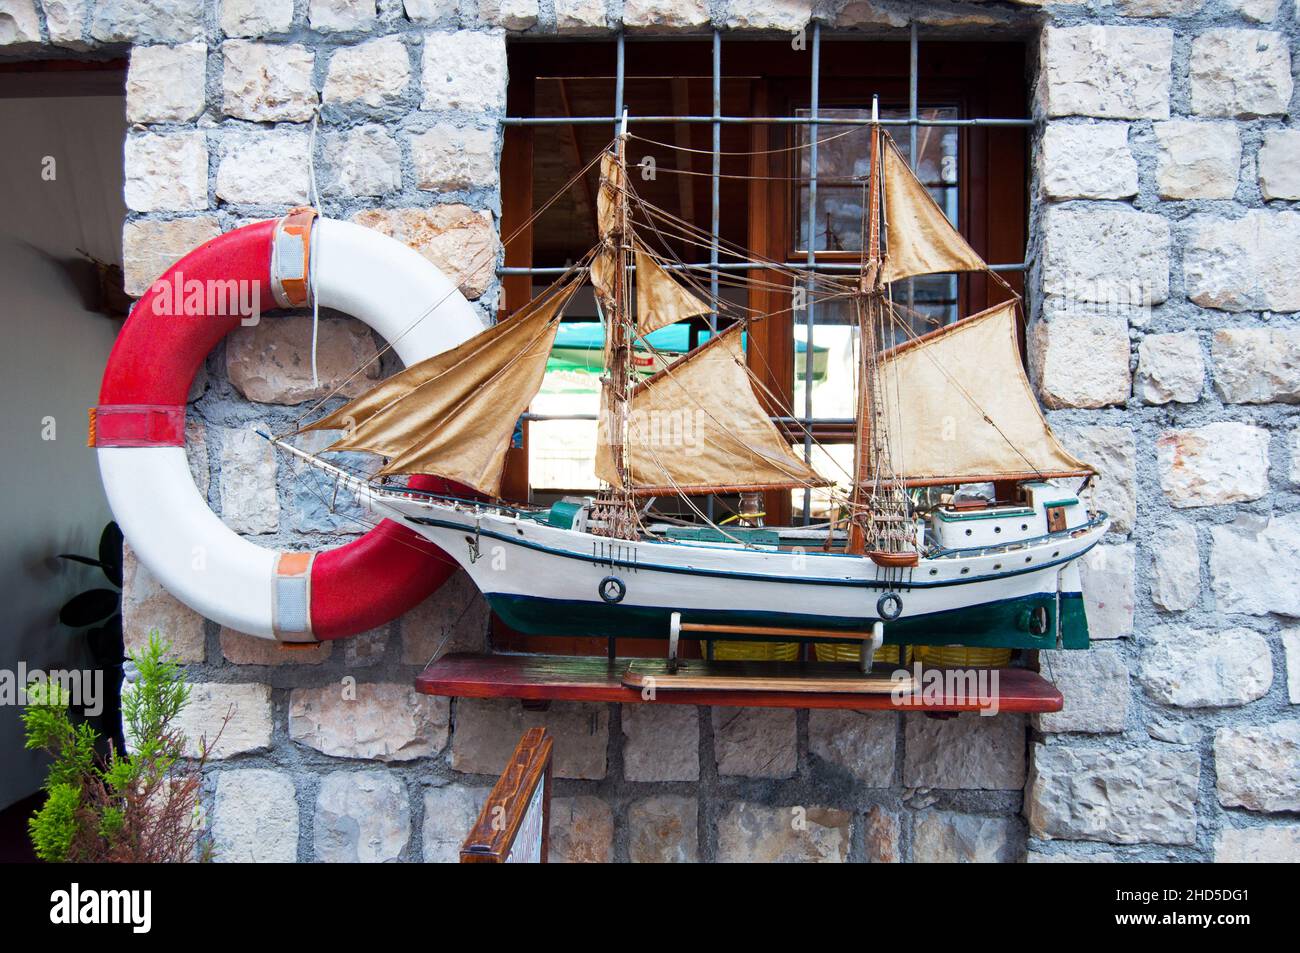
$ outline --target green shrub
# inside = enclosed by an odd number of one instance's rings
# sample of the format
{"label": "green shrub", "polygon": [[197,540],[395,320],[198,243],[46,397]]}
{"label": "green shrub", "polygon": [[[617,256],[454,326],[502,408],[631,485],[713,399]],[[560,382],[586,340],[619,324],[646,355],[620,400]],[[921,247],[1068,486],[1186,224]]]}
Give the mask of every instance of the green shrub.
{"label": "green shrub", "polygon": [[130,655],[139,675],[123,699],[122,710],[130,752],[121,752],[111,743],[106,760],[97,756],[98,733],[87,723],[74,724],[64,690],[55,683],[37,682],[27,687],[27,702],[23,715],[27,748],[47,751],[53,758],[44,786],[46,802],[28,822],[37,857],[48,862],[178,862],[209,859],[211,853],[197,821],[199,787],[208,748],[201,742],[199,759],[185,757],[185,736],[175,725],[190,697],[181,666],[168,656],[170,645],[154,630],[146,650]]}

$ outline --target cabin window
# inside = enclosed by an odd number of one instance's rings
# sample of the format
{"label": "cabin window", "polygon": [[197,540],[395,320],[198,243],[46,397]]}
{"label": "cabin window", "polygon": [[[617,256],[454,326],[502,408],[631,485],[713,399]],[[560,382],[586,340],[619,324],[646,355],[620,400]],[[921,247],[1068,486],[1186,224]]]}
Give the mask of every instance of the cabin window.
{"label": "cabin window", "polygon": [[[526,301],[595,243],[596,167],[576,177],[615,137],[615,116],[626,106],[633,135],[627,159],[638,193],[670,214],[720,238],[716,259],[705,242],[673,251],[725,297],[769,318],[753,326],[746,343],[747,360],[762,383],[770,410],[799,453],[832,478],[852,467],[856,331],[849,306],[822,300],[809,310],[793,281],[769,271],[765,287],[735,287],[727,281],[738,265],[727,246],[745,246],[763,257],[851,280],[860,254],[861,180],[869,165],[865,128],[875,94],[889,130],[936,200],[979,254],[1019,292],[1026,242],[1028,103],[1025,49],[1020,42],[953,42],[934,37],[875,40],[823,31],[798,48],[789,39],[634,39],[619,41],[512,40],[502,180],[502,232],[509,235],[554,195],[554,201],[505,252],[503,314]],[[507,467],[506,496],[545,505],[565,495],[595,492],[594,454],[602,340],[593,296],[585,288],[570,306],[542,387]],[[915,330],[928,331],[1004,299],[1004,292],[982,275],[921,277],[894,287],[894,301],[905,305]],[[770,524],[817,519],[826,502],[802,491],[768,492],[764,507]],[[656,346],[669,354],[692,347],[715,331],[708,316],[663,329]],[[708,503],[720,519],[736,508],[737,501],[720,498]],[[811,141],[817,140],[816,185],[811,179]],[[646,373],[654,370],[654,356],[641,355]]]}

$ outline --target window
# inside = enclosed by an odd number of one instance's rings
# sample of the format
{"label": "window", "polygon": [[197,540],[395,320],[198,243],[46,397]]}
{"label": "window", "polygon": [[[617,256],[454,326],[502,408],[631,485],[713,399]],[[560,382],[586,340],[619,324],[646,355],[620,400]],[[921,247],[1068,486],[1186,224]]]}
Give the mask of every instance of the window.
{"label": "window", "polygon": [[[722,294],[772,317],[753,326],[746,346],[749,362],[767,390],[769,409],[797,447],[819,465],[821,453],[852,461],[854,328],[847,309],[828,302],[801,308],[797,288],[775,271],[765,288],[728,288],[728,242],[747,247],[763,257],[851,279],[860,253],[860,177],[867,171],[865,123],[875,94],[890,130],[936,200],[980,254],[1019,290],[1026,235],[1026,92],[1024,47],[1013,43],[889,42],[814,33],[801,51],[786,38],[770,40],[644,40],[578,43],[519,41],[510,46],[510,82],[502,169],[503,233],[510,234],[609,143],[622,107],[629,112],[637,190],[649,201],[707,232],[718,231],[723,248],[675,248],[680,259],[705,266],[717,262]],[[570,307],[542,390],[530,411],[523,448],[511,454],[506,485],[515,497],[543,504],[569,492],[590,492],[597,487],[592,467],[601,355],[595,303],[588,292]],[[506,253],[504,309],[520,305],[596,241],[594,214],[597,173],[594,168],[561,194]],[[919,278],[894,291],[918,331],[929,330],[1001,300],[1002,291],[981,275]],[[768,522],[785,523],[815,514],[819,501],[800,492],[767,494]],[[656,344],[668,352],[685,350],[711,332],[708,317],[664,329]],[[805,421],[821,448],[804,438]]]}

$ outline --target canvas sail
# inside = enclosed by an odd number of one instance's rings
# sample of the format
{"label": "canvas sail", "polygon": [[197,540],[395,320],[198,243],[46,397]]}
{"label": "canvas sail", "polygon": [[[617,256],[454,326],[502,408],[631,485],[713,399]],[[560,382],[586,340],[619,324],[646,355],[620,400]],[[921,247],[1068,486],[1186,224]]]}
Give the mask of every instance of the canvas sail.
{"label": "canvas sail", "polygon": [[[636,387],[630,402],[626,450],[629,479],[637,496],[789,488],[829,483],[795,455],[752,391],[741,343],[741,325],[735,325]],[[604,398],[595,469],[599,478],[621,489],[608,434],[608,397]]]}
{"label": "canvas sail", "polygon": [[689,292],[658,263],[653,256],[638,248],[635,253],[636,275],[636,323],[638,334],[645,336],[658,329],[688,318],[711,313],[712,307]]}
{"label": "canvas sail", "polygon": [[604,239],[616,230],[621,193],[625,187],[625,172],[615,153],[606,151],[602,156],[600,162],[600,179],[597,197],[597,223],[599,236]]}
{"label": "canvas sail", "polygon": [[518,419],[541,386],[544,371],[564,308],[581,282],[572,279],[547,298],[531,303],[523,312],[496,325],[455,348],[409,368],[304,430],[343,429],[349,432],[327,449],[334,451],[364,451],[390,458],[378,475],[420,473],[441,476],[467,485],[489,496],[498,496],[505,456]]}
{"label": "canvas sail", "polygon": [[922,183],[915,175],[891,139],[885,137],[882,161],[886,247],[880,280],[887,283],[911,277],[938,273],[983,270],[988,266],[953,226]]}
{"label": "canvas sail", "polygon": [[898,396],[888,411],[887,431],[892,464],[910,486],[1001,480],[1088,476],[1096,471],[1066,451],[1051,432],[1032,391],[1019,355],[1014,302],[1007,302],[884,352],[879,363],[879,385],[884,393]]}
{"label": "canvas sail", "polygon": [[608,311],[612,302],[615,259],[611,238],[617,227],[621,194],[625,181],[623,168],[614,154],[607,152],[602,155],[600,163],[600,179],[597,196],[597,226],[601,244],[591,266],[591,280],[603,307]]}

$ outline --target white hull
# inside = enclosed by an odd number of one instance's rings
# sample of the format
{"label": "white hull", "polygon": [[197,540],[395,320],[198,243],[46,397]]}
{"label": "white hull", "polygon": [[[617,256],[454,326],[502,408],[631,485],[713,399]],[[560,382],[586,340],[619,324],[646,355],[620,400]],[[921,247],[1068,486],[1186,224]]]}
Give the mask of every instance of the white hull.
{"label": "white hull", "polygon": [[[1056,645],[1058,612],[1043,620],[1029,620],[1028,609],[1081,597],[1077,559],[1099,541],[1105,530],[1104,519],[1027,541],[922,559],[916,568],[884,569],[863,556],[730,544],[648,540],[613,540],[588,533],[551,526],[509,511],[385,494],[372,497],[373,508],[412,527],[458,561],[505,620],[524,631],[611,635],[668,635],[667,615],[676,610],[686,620],[726,619],[862,631],[894,608],[877,606],[888,592],[901,601],[901,610],[885,627],[916,641],[943,643],[964,641],[992,627],[1023,629],[1024,641]],[[615,631],[589,632],[603,620],[614,625]],[[1048,624],[1048,632],[1031,632],[1035,622]]]}

